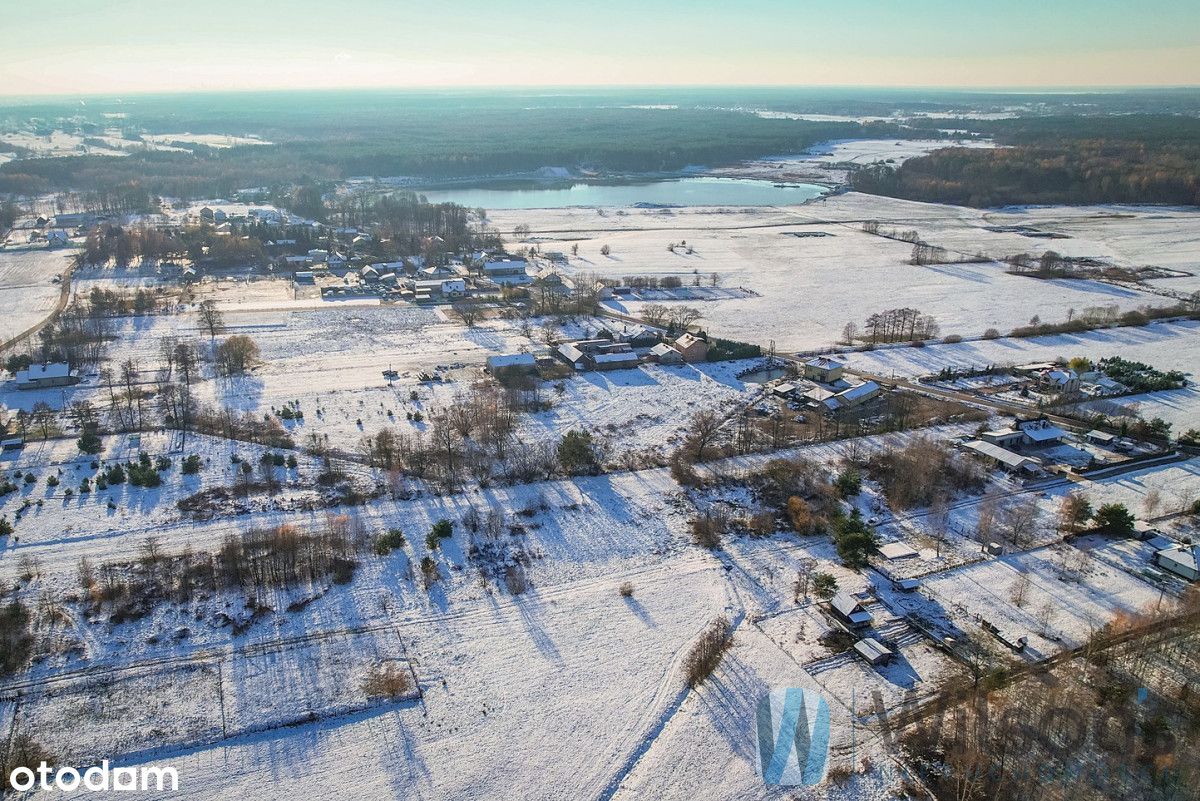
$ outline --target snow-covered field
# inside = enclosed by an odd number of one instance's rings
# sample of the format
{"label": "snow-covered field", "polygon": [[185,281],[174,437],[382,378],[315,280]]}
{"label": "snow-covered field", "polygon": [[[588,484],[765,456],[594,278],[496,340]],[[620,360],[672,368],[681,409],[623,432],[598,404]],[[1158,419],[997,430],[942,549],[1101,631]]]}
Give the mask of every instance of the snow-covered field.
{"label": "snow-covered field", "polygon": [[73,251],[41,247],[0,248],[0,339],[0,343],[43,321],[53,310],[60,296],[60,285],[52,283],[52,277],[67,270]]}
{"label": "snow-covered field", "polygon": [[[1092,281],[1044,281],[1007,274],[1004,264],[994,263],[910,266],[911,244],[864,233],[861,221],[879,219],[883,230],[916,230],[926,241],[971,255],[982,252],[993,258],[1052,249],[1068,254],[1110,257],[1118,264],[1137,266],[1159,262],[1158,254],[1176,253],[1171,243],[1181,240],[1200,242],[1200,214],[1178,211],[1171,213],[1172,236],[1158,244],[1148,235],[1137,249],[1122,251],[1109,247],[1101,209],[1081,210],[1076,214],[1092,234],[1069,240],[1042,240],[986,230],[989,225],[1028,223],[1023,212],[1004,213],[895,200],[850,193],[799,206],[751,209],[656,209],[600,210],[584,208],[493,212],[490,220],[503,231],[527,223],[546,249],[564,250],[578,244],[579,255],[571,258],[567,270],[617,278],[640,275],[671,276],[709,283],[714,272],[723,287],[744,287],[758,296],[701,303],[702,325],[718,336],[758,342],[774,339],[779,348],[797,350],[825,347],[838,340],[847,321],[860,325],[869,314],[900,306],[913,307],[936,318],[943,334],[979,335],[991,327],[1005,333],[1037,316],[1045,321],[1066,320],[1069,311],[1116,304],[1122,311],[1169,302],[1154,293]],[[615,311],[637,315],[641,304],[616,300],[608,305]],[[1187,290],[1186,279],[1162,279],[1158,284],[1176,288]],[[683,241],[694,251],[668,252],[667,245]],[[825,237],[797,238],[793,233],[828,233]],[[1189,259],[1174,257],[1173,266],[1182,268]],[[612,252],[606,257],[598,252],[606,243]],[[1139,216],[1158,216],[1142,209]]]}

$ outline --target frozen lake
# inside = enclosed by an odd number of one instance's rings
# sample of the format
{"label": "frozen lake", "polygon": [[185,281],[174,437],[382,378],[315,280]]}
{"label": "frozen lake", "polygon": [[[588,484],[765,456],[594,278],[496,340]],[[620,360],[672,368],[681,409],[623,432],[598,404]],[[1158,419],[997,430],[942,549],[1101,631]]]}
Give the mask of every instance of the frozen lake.
{"label": "frozen lake", "polygon": [[811,184],[779,185],[766,180],[708,177],[690,177],[635,183],[603,184],[581,182],[551,186],[532,186],[525,188],[488,188],[470,187],[430,190],[416,190],[432,203],[453,202],[470,208],[501,209],[530,209],[584,206],[616,207],[643,204],[670,206],[754,206],[795,205],[817,197],[825,192],[825,188]]}

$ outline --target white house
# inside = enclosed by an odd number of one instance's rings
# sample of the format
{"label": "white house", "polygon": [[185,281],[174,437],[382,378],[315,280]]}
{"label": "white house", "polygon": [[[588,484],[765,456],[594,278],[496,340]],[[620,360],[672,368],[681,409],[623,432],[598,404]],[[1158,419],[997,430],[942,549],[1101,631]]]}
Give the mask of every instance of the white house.
{"label": "white house", "polygon": [[1176,545],[1157,551],[1154,555],[1154,562],[1163,569],[1189,581],[1195,581],[1200,578],[1200,573],[1197,566],[1197,546]]}
{"label": "white house", "polygon": [[18,390],[31,390],[71,385],[79,382],[79,377],[71,371],[67,363],[32,364],[28,369],[17,371],[15,379]]}
{"label": "white house", "polygon": [[448,278],[446,279],[420,280],[413,280],[409,282],[411,288],[419,295],[438,295],[448,297],[460,297],[466,294],[466,284],[463,278]]}

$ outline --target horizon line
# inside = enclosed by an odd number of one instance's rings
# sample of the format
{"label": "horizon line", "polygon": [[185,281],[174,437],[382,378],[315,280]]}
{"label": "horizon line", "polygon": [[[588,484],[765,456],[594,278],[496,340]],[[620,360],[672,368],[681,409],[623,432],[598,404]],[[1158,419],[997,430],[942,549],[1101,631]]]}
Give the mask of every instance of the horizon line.
{"label": "horizon line", "polygon": [[716,90],[729,89],[890,91],[895,92],[939,91],[954,94],[1060,95],[1079,94],[1114,94],[1126,92],[1163,91],[1200,91],[1200,84],[1142,84],[1046,85],[1005,85],[967,86],[924,84],[901,85],[841,84],[811,84],[713,83],[679,84],[615,83],[611,84],[476,84],[472,85],[440,84],[382,86],[358,85],[298,87],[207,87],[170,90],[111,90],[99,92],[71,93],[56,92],[25,94],[0,95],[0,103],[33,103],[59,100],[120,99],[126,97],[172,97],[189,95],[330,93],[351,92],[446,94],[501,92],[537,92],[547,94],[561,94],[576,91],[617,90]]}

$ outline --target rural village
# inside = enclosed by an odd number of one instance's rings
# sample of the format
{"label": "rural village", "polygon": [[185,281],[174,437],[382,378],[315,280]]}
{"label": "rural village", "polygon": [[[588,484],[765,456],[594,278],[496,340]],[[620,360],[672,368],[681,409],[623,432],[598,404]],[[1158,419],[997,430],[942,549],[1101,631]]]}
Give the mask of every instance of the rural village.
{"label": "rural village", "polygon": [[[180,769],[182,797],[240,797],[269,752],[292,781],[316,782],[328,797],[541,797],[510,764],[537,765],[541,784],[577,798],[694,798],[718,780],[735,796],[761,791],[752,755],[738,750],[754,711],[734,699],[783,680],[821,692],[836,723],[820,797],[843,799],[931,798],[918,725],[982,686],[998,698],[1029,682],[1068,704],[1093,707],[1087,687],[1117,698],[1147,687],[1162,720],[1195,719],[1200,603],[1200,212],[1177,207],[1053,206],[985,210],[861,194],[843,184],[797,206],[474,209],[442,205],[364,178],[290,208],[255,188],[199,202],[160,198],[154,214],[107,208],[84,196],[44,195],[21,205],[0,249],[0,361],[0,731],[7,761],[48,757],[61,764],[168,759]],[[812,150],[811,170],[929,152],[932,144],[865,140]],[[335,790],[341,760],[364,752],[392,767]],[[1094,758],[1155,760],[1157,741],[1142,736]],[[762,161],[730,168],[730,180],[799,168]],[[608,723],[584,730],[576,717],[600,706]],[[1153,797],[1132,777],[1120,797]],[[467,751],[471,769],[445,771]]]}

